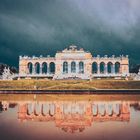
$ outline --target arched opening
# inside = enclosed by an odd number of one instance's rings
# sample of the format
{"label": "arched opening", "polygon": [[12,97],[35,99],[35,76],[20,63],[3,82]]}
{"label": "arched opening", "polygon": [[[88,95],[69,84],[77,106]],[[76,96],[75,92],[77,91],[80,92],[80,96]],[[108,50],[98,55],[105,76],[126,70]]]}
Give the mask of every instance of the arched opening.
{"label": "arched opening", "polygon": [[55,64],[56,63],[52,62],[50,64],[50,73],[54,74],[55,72]]}
{"label": "arched opening", "polygon": [[92,64],[92,71],[93,75],[95,73],[97,73],[98,69],[97,64],[98,63],[94,62]]}
{"label": "arched opening", "polygon": [[108,73],[112,73],[113,71],[113,63],[111,62],[110,61],[107,65],[107,71]]}
{"label": "arched opening", "polygon": [[73,62],[71,62],[71,73],[76,73],[76,64],[73,60]]}
{"label": "arched opening", "polygon": [[121,63],[117,62],[115,64],[115,73],[120,73],[120,64]]}
{"label": "arched opening", "polygon": [[55,105],[54,104],[50,104],[50,113],[49,111],[50,116],[56,115],[55,114]]}
{"label": "arched opening", "polygon": [[79,73],[84,73],[84,63],[83,62],[79,62]]}
{"label": "arched opening", "polygon": [[63,73],[68,73],[68,62],[64,62],[63,65]]}
{"label": "arched opening", "polygon": [[105,64],[106,63],[102,62],[100,64],[100,73],[105,73]]}
{"label": "arched opening", "polygon": [[35,73],[38,74],[40,73],[40,65],[38,61],[36,64],[35,62]]}
{"label": "arched opening", "polygon": [[47,73],[47,64],[48,63],[44,62],[42,64],[42,73],[45,74]]}
{"label": "arched opening", "polygon": [[35,103],[34,106],[34,114],[37,116],[41,114],[42,110],[42,104],[38,103]]}
{"label": "arched opening", "polygon": [[34,104],[30,103],[28,104],[27,105],[27,114],[30,115],[33,113],[33,105]]}
{"label": "arched opening", "polygon": [[29,74],[32,74],[33,72],[33,65],[30,61],[28,64],[28,70]]}

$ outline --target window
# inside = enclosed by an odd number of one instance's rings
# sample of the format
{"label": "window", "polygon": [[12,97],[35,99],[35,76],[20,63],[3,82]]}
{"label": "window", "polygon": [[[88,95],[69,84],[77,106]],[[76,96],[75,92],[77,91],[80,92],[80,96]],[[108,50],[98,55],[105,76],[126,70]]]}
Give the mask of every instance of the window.
{"label": "window", "polygon": [[68,64],[69,63],[65,62],[63,64],[63,73],[68,73]]}
{"label": "window", "polygon": [[73,61],[71,64],[71,73],[76,73],[76,63]]}
{"label": "window", "polygon": [[84,73],[84,63],[83,62],[79,62],[79,73]]}

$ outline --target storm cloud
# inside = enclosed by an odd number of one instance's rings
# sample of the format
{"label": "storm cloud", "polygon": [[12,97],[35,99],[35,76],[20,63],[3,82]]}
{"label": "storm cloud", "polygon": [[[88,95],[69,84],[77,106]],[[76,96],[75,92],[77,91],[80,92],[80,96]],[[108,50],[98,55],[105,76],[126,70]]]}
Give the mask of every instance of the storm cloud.
{"label": "storm cloud", "polygon": [[140,53],[140,0],[116,0],[118,1],[110,0],[0,0],[0,62],[6,63],[12,65],[18,66],[18,56],[21,55],[49,55],[54,56],[57,50],[61,50],[67,47],[72,44],[74,44],[87,50],[91,51],[93,55],[101,54],[102,55],[113,55],[128,54],[130,58],[130,63],[134,64],[139,63],[140,57],[139,53]]}

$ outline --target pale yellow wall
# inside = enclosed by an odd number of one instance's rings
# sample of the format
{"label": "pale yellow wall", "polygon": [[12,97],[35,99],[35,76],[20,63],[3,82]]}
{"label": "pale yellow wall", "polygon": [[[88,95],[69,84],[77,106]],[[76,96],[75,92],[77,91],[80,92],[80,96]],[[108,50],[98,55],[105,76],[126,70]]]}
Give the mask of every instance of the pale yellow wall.
{"label": "pale yellow wall", "polygon": [[28,61],[23,59],[24,60],[20,60],[19,63],[19,73],[22,74],[27,74],[28,73],[27,64],[28,66]]}
{"label": "pale yellow wall", "polygon": [[[125,73],[129,73],[129,61],[128,57],[96,57],[92,57],[91,53],[87,52],[82,52],[80,56],[80,52],[72,52],[72,55],[70,52],[67,59],[66,60],[64,56],[69,52],[65,53],[66,52],[59,52],[61,53],[56,53],[55,57],[41,57],[43,58],[37,57],[33,58],[29,57],[21,57],[19,60],[19,73],[22,74],[27,74],[29,73],[28,68],[28,63],[30,62],[34,65],[38,62],[39,62],[41,66],[43,62],[46,62],[48,65],[52,62],[56,63],[55,64],[55,74],[57,75],[61,75],[63,71],[63,62],[66,61],[67,61],[69,65],[70,65],[72,61],[74,61],[78,64],[80,61],[84,62],[84,74],[90,77],[92,74],[92,63],[95,62],[98,64],[101,64],[99,63],[104,62],[105,64],[109,64],[107,63],[112,62],[112,64],[116,64],[114,63],[119,62],[120,64],[120,72],[121,74]],[[77,54],[81,57],[76,57],[76,55]],[[73,56],[73,53],[75,57],[71,57]]]}
{"label": "pale yellow wall", "polygon": [[121,62],[121,73],[129,73],[129,62],[128,58],[123,58]]}

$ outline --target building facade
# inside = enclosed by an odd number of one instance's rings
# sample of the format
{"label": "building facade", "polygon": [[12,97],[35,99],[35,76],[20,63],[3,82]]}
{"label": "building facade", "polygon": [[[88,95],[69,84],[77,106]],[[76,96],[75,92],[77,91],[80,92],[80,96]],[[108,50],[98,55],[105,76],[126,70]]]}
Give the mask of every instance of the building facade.
{"label": "building facade", "polygon": [[43,78],[64,79],[84,79],[101,78],[105,78],[110,77],[115,78],[120,77],[125,77],[129,75],[129,61],[128,56],[124,56],[122,55],[119,57],[115,57],[114,55],[110,57],[109,58],[106,54],[103,58],[98,55],[95,57],[89,52],[82,49],[77,49],[77,47],[73,45],[61,51],[56,53],[55,57],[49,57],[51,56],[43,57],[44,56],[37,57],[33,56],[33,57],[24,56],[20,56],[19,59],[19,78]]}

